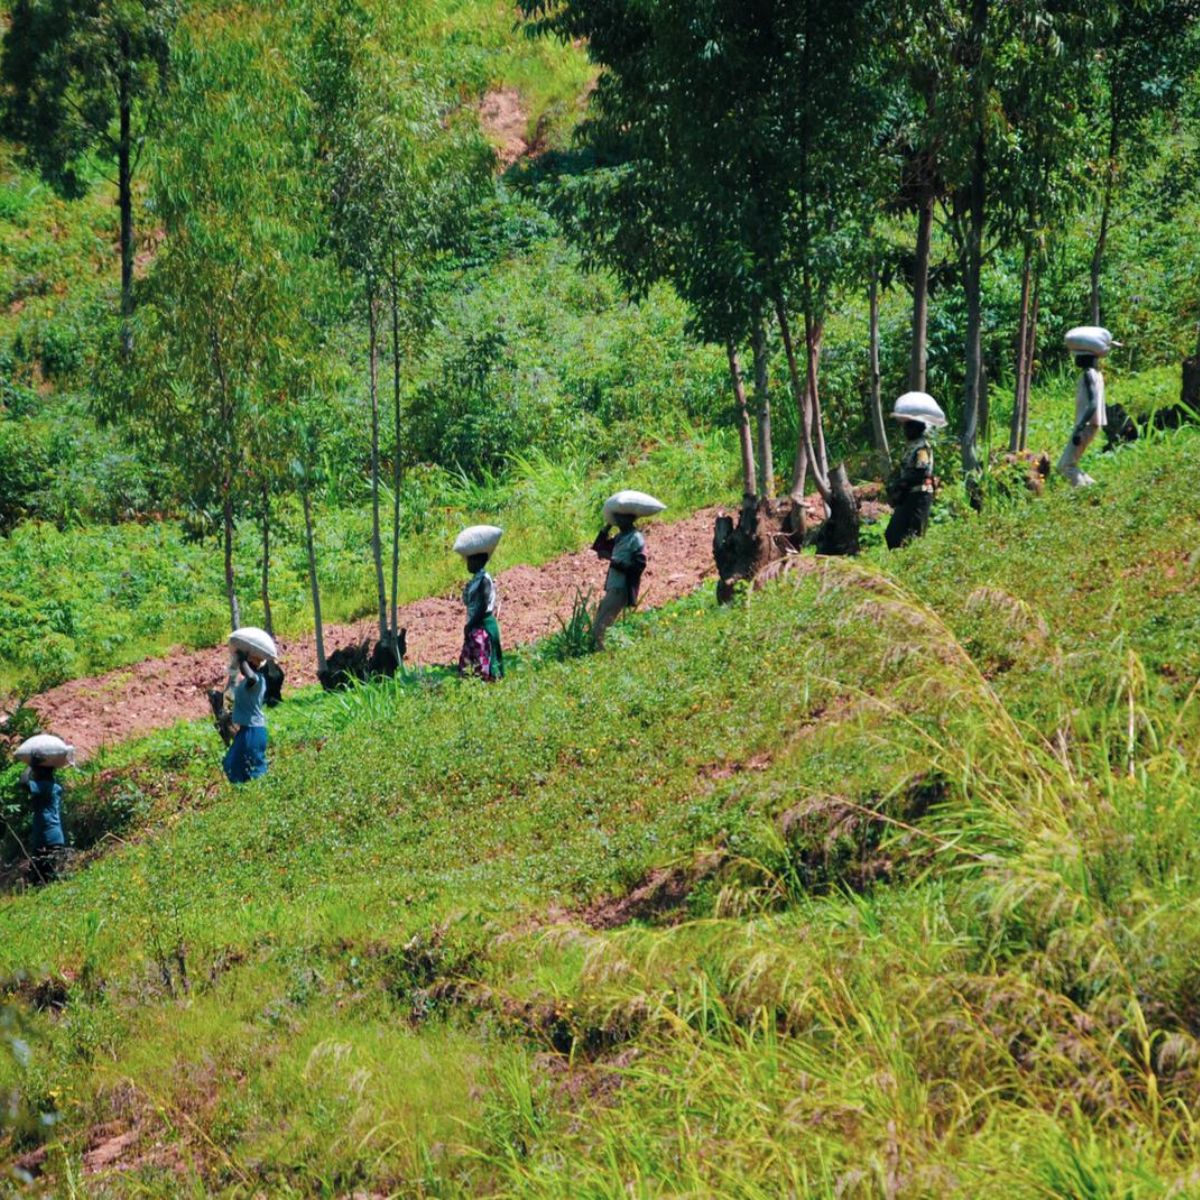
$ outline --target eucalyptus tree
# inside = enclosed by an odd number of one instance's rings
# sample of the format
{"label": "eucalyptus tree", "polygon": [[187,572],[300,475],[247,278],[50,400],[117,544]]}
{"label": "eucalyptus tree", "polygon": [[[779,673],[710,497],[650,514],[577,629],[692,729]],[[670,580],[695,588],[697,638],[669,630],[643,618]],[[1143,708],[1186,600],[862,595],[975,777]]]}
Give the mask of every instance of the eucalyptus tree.
{"label": "eucalyptus tree", "polygon": [[257,460],[280,453],[272,438],[280,423],[274,410],[289,403],[288,382],[313,328],[312,233],[304,183],[306,114],[302,96],[264,29],[230,33],[216,20],[180,38],[173,60],[175,83],[164,117],[164,143],[156,156],[152,195],[168,234],[148,280],[146,301],[135,315],[139,331],[128,384],[109,399],[109,412],[123,416],[134,433],[155,440],[176,467],[186,503],[200,515],[219,510],[226,593],[232,626],[242,623],[234,570],[234,522],[248,500],[261,495]]}
{"label": "eucalyptus tree", "polygon": [[[95,153],[114,162],[118,196],[121,273],[120,306],[124,323],[132,313],[134,252],[133,181],[156,110],[170,77],[170,44],[177,20],[177,0],[13,0],[0,56],[0,86],[4,91],[4,130],[21,144],[47,180],[65,196],[79,195],[86,186],[86,159]],[[128,341],[128,325],[123,323],[123,340]]]}
{"label": "eucalyptus tree", "polygon": [[[329,247],[354,286],[367,327],[366,365],[371,439],[372,556],[375,570],[380,639],[396,653],[402,440],[402,359],[412,353],[432,318],[425,283],[450,235],[490,178],[491,156],[476,129],[457,112],[455,103],[425,82],[413,65],[387,54],[376,41],[373,16],[353,0],[341,0],[335,5],[314,7],[307,45],[306,86],[314,107],[316,134],[314,146]],[[392,351],[393,485],[391,601],[385,579],[381,513],[381,414],[379,376],[380,353],[390,330]]]}
{"label": "eucalyptus tree", "polygon": [[1009,441],[1011,451],[1025,448],[1029,397],[1038,325],[1040,265],[1058,230],[1083,206],[1088,193],[1087,110],[1094,78],[1091,63],[1108,24],[1101,8],[1091,5],[1029,5],[999,82],[1005,123],[995,158],[995,202],[992,220],[998,240],[1021,248],[1021,281],[1014,376],[1015,390]]}
{"label": "eucalyptus tree", "polygon": [[[760,422],[758,487],[766,497],[771,495],[767,335],[769,317],[778,320],[788,353],[803,450],[796,462],[812,462],[817,485],[829,496],[816,372],[823,299],[841,264],[837,249],[868,115],[860,85],[872,42],[871,5],[786,3],[782,0],[657,0],[650,4],[599,0],[524,0],[523,7],[542,31],[584,41],[604,68],[580,137],[605,168],[596,179],[571,189],[583,212],[576,225],[633,289],[659,278],[668,278],[692,309],[701,335],[726,344],[734,394],[743,403],[736,346],[751,342]],[[810,350],[806,401],[790,336],[789,306],[798,295],[805,314],[806,345]]]}
{"label": "eucalyptus tree", "polygon": [[[831,295],[839,284],[857,284],[870,266],[869,234],[885,184],[889,159],[882,136],[887,101],[884,49],[878,35],[886,29],[887,7],[881,3],[827,3],[805,0],[779,6],[777,36],[767,43],[778,51],[770,98],[773,112],[770,162],[783,221],[781,254],[777,263],[775,302],[798,411],[800,434],[791,492],[794,502],[802,501],[808,469],[828,507],[833,500],[822,416],[819,369],[825,319]],[[791,330],[789,301],[800,306],[805,344],[805,377],[801,383]]]}
{"label": "eucalyptus tree", "polygon": [[898,0],[888,6],[889,43],[885,68],[890,80],[888,104],[889,144],[899,163],[889,209],[915,215],[916,225],[910,280],[912,303],[908,385],[913,390],[927,390],[927,337],[930,296],[931,259],[938,206],[946,204],[962,182],[965,157],[963,94],[957,65],[962,21],[958,6],[952,3],[927,4],[920,0]]}
{"label": "eucalyptus tree", "polygon": [[1093,325],[1102,323],[1101,282],[1115,199],[1123,172],[1139,169],[1155,153],[1156,139],[1148,135],[1153,124],[1176,112],[1200,63],[1200,39],[1197,35],[1200,0],[1112,0],[1097,7],[1097,20],[1108,20],[1094,59],[1095,74],[1090,111],[1093,137],[1104,147],[1097,161],[1099,211],[1097,232],[1090,264],[1090,315]]}
{"label": "eucalyptus tree", "polygon": [[[998,166],[1006,152],[1005,140],[1009,133],[1005,86],[1012,79],[1011,66],[1022,55],[1022,40],[1046,18],[1051,6],[1041,0],[1001,3],[996,0],[937,0],[927,4],[902,4],[897,66],[905,83],[910,124],[901,123],[901,139],[917,179],[916,194],[924,206],[933,195],[941,198],[957,250],[967,315],[964,351],[960,445],[962,466],[971,481],[981,469],[978,441],[985,414],[986,385],[983,355],[983,271],[989,230],[994,226]],[[921,210],[914,282],[914,312],[910,385],[920,385],[925,375],[925,322],[927,313],[929,240],[924,209]]]}
{"label": "eucalyptus tree", "polygon": [[[748,503],[772,494],[774,476],[766,327],[769,297],[763,278],[762,258],[755,245],[755,198],[745,186],[748,169],[714,136],[702,165],[694,161],[696,145],[692,121],[711,129],[712,117],[705,115],[716,97],[731,97],[736,66],[708,34],[717,15],[706,6],[690,29],[678,29],[678,7],[625,3],[612,7],[583,0],[564,5],[524,0],[522,6],[538,31],[568,40],[584,39],[594,60],[605,65],[577,135],[579,168],[562,174],[552,200],[555,212],[580,251],[586,267],[611,269],[631,299],[643,299],[653,286],[666,280],[689,306],[692,333],[725,349],[740,446],[744,498]],[[740,348],[748,342],[756,345],[753,406],[747,399]],[[751,122],[736,101],[730,101],[731,119],[748,126]],[[757,458],[752,422],[752,406],[757,420]]]}

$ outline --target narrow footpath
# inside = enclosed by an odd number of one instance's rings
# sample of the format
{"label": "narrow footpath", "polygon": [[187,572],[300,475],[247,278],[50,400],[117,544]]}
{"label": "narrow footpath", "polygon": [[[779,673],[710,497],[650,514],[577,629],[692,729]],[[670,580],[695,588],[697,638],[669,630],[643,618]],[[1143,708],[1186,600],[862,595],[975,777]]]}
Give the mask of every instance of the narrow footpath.
{"label": "narrow footpath", "polygon": [[[72,680],[31,700],[46,729],[74,743],[82,760],[100,747],[169,726],[182,719],[199,719],[208,713],[206,692],[223,680],[228,652],[221,646],[198,651],[180,650],[91,678]],[[577,592],[601,591],[606,567],[589,549],[568,554],[537,567],[521,565],[504,570],[497,576],[501,605],[500,620],[506,646],[526,645],[555,631],[570,613]],[[706,509],[677,522],[655,522],[646,526],[649,562],[644,578],[640,608],[657,607],[688,593],[715,574],[712,555],[714,509]],[[421,599],[400,608],[400,624],[407,628],[408,662],[411,666],[456,663],[461,646],[463,618],[461,599],[457,593]],[[289,688],[316,683],[315,643],[312,635],[278,642]],[[326,652],[378,635],[375,620],[364,620],[352,625],[330,625],[325,628]]]}

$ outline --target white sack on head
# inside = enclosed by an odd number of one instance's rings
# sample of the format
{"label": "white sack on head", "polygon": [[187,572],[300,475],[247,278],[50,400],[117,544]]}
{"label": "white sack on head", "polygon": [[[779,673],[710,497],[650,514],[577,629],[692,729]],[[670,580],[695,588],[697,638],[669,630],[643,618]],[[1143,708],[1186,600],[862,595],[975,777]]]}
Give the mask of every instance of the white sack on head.
{"label": "white sack on head", "polygon": [[257,627],[241,627],[229,635],[228,642],[235,650],[239,650],[269,659],[277,659],[278,651],[274,639],[265,631]]}
{"label": "white sack on head", "polygon": [[458,536],[453,545],[453,550],[465,558],[477,554],[494,552],[502,535],[503,530],[499,527],[487,525],[476,525],[464,529]]}
{"label": "white sack on head", "polygon": [[931,427],[940,428],[947,424],[947,419],[942,409],[933,397],[923,392],[913,391],[901,395],[895,403],[891,415],[894,419],[919,421]]}
{"label": "white sack on head", "polygon": [[667,506],[654,497],[639,491],[627,489],[617,492],[605,502],[603,510],[605,519],[610,521],[617,515],[629,515],[637,517],[653,516],[664,511]]}
{"label": "white sack on head", "polygon": [[1113,346],[1120,346],[1121,343],[1114,341],[1112,334],[1106,328],[1095,326],[1081,326],[1071,329],[1066,335],[1065,340],[1068,350],[1076,354],[1085,354],[1101,357],[1107,356]]}
{"label": "white sack on head", "polygon": [[75,748],[57,736],[46,734],[38,734],[27,739],[18,747],[14,756],[18,761],[30,763],[36,758],[46,765],[53,767],[64,767],[74,764]]}

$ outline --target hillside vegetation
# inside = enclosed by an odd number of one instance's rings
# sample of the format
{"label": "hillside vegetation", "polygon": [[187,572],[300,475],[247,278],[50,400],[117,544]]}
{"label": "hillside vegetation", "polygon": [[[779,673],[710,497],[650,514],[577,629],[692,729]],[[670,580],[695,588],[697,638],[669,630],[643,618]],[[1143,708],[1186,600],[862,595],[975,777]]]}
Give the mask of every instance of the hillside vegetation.
{"label": "hillside vegetation", "polygon": [[[1180,359],[1196,350],[1200,25],[1193,0],[1063,3],[741,0],[290,0],[285,4],[104,0],[0,2],[0,291],[0,1191],[69,1196],[1048,1197],[1137,1200],[1200,1195],[1200,830],[1200,514],[1192,500],[1200,434],[1180,396]],[[582,610],[544,644],[512,648],[495,687],[437,668],[325,691],[291,689],[271,717],[270,773],[231,789],[207,720],[103,750],[66,780],[66,821],[78,852],[63,877],[34,889],[21,878],[32,815],[9,752],[37,718],[17,698],[258,621],[285,635],[324,619],[377,616],[383,646],[396,634],[395,604],[462,583],[452,535],[479,519],[506,527],[495,565],[536,564],[591,540],[607,493],[641,485],[679,514],[716,502],[775,523],[796,514],[811,484],[855,522],[852,558],[788,552],[718,608],[709,589],[623,621],[597,655]],[[934,393],[950,421],[934,448],[940,485],[928,535],[895,553],[831,479],[873,484],[896,458],[883,439],[890,398],[912,388]],[[1138,440],[1085,460],[1099,486],[1072,490],[1048,469],[1067,436],[1075,381],[1062,333],[1091,319],[1125,343],[1105,363],[1109,399],[1140,423]],[[122,122],[110,86],[136,84]],[[120,678],[95,700],[120,705]]]}
{"label": "hillside vegetation", "polygon": [[526,665],[500,688],[375,684],[343,698],[303,701],[290,713],[270,777],[232,795],[219,786],[210,733],[180,731],[129,755],[120,771],[160,789],[155,818],[66,882],[3,902],[0,958],[26,1013],[25,1050],[4,1069],[29,1118],[10,1138],[13,1157],[47,1141],[40,1172],[96,1194],[538,1194],[875,1194],[1129,1196],[1187,1194],[1194,1184],[1196,832],[1197,518],[1169,486],[1200,466],[1200,438],[1189,431],[1123,452],[1105,464],[1105,485],[937,528],[902,556],[849,562],[800,558],[776,581],[724,611],[699,598],[638,620],[620,649],[603,658]]}
{"label": "hillside vegetation", "polygon": [[[881,396],[908,387],[915,286],[911,162],[927,151],[944,155],[928,256],[927,384],[960,426],[967,382],[963,162],[936,106],[925,109],[919,65],[958,61],[949,42],[912,55],[888,32],[897,21],[914,37],[962,35],[903,5],[877,23],[865,11],[850,24],[892,46],[864,65],[871,96],[893,96],[858,115],[880,126],[871,136],[834,138],[857,152],[829,159],[825,178],[846,183],[814,198],[829,233],[767,264],[755,242],[734,253],[750,216],[731,212],[728,231],[683,230],[686,211],[717,213],[742,184],[705,196],[744,160],[712,138],[679,146],[679,211],[620,210],[621,188],[649,165],[603,140],[620,111],[587,106],[600,69],[580,37],[531,36],[535,26],[502,0],[426,0],[405,6],[296,3],[282,7],[190,3],[177,9],[166,94],[142,111],[148,132],[134,181],[136,362],[116,357],[118,297],[117,212],[111,165],[99,147],[76,163],[75,193],[60,196],[33,166],[34,148],[0,140],[0,695],[11,699],[185,645],[215,643],[228,625],[231,591],[246,621],[266,621],[259,593],[266,524],[274,623],[290,635],[312,622],[301,494],[314,505],[316,566],[328,619],[357,619],[379,606],[370,550],[372,496],[380,498],[386,545],[397,492],[398,602],[445,588],[456,572],[444,549],[456,523],[486,518],[506,525],[509,561],[539,562],[590,537],[595,502],[618,483],[655,483],[675,510],[737,497],[737,412],[713,305],[739,326],[728,331],[753,376],[744,302],[778,284],[794,307],[803,288],[777,274],[809,261],[819,280],[815,331],[827,456],[864,478],[881,470],[872,449],[868,292],[877,291]],[[1031,376],[1036,397],[1060,397],[1061,331],[1086,315],[1089,270],[1101,240],[1104,318],[1127,343],[1111,364],[1115,376],[1175,365],[1194,346],[1196,198],[1183,182],[1195,165],[1195,40],[1189,14],[1161,0],[1125,20],[1114,5],[1040,24],[1023,61],[1020,28],[1002,27],[987,83],[1008,124],[997,152],[981,267],[980,359],[988,386],[972,383],[983,476],[1005,444],[1014,387]],[[372,452],[364,235],[330,207],[333,133],[366,156],[362,137],[399,116],[408,124],[383,162],[403,162],[409,189],[420,196],[426,156],[461,154],[473,167],[424,211],[452,210],[448,228],[406,227],[414,270],[404,281],[397,396],[387,344],[381,350],[377,455]],[[231,288],[227,330],[270,330],[247,353],[236,418],[220,428],[196,365],[208,341],[179,342],[183,298],[199,320],[225,285],[197,275],[228,251],[228,263],[269,261],[270,321]],[[800,433],[781,328],[767,307],[750,415],[764,415],[775,467],[760,493],[787,491]],[[506,172],[479,171],[491,133],[475,119],[488,95],[517,95],[531,152]],[[770,105],[734,57],[747,48],[726,35],[738,6],[715,7],[709,71]],[[722,262],[725,253],[746,265],[698,299],[675,269]],[[338,66],[345,96],[320,93],[318,60],[355,44],[358,58]],[[615,89],[627,66],[609,44],[589,44]],[[1136,97],[1110,143],[1105,132],[1117,85]],[[1031,186],[1017,170],[1025,144],[1054,186]],[[643,104],[636,92],[621,99],[636,113],[678,121],[689,111]],[[664,45],[690,18],[688,4],[662,8]],[[1040,451],[1062,440],[1062,427],[1032,412]],[[229,501],[230,581],[222,580],[223,491]],[[1055,47],[1092,63],[1094,72],[1056,66]],[[939,468],[955,489],[961,476],[948,443]],[[685,169],[685,152],[717,157],[713,171]],[[1031,324],[1037,344],[1022,367],[1013,354]],[[966,102],[952,71],[939,81],[954,105]],[[807,357],[798,312],[792,314],[799,373]],[[403,186],[364,228],[387,225]],[[695,63],[656,63],[694,79]],[[787,222],[794,187],[772,217]],[[207,248],[187,266],[188,239]]]}

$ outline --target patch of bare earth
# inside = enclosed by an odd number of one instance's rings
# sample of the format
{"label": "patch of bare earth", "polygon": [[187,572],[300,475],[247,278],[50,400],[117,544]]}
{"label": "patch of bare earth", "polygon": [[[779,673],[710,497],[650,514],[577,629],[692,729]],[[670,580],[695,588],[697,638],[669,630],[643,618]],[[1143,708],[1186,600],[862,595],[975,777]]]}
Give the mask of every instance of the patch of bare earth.
{"label": "patch of bare earth", "polygon": [[498,162],[502,168],[507,168],[520,159],[534,152],[535,148],[528,140],[528,113],[517,89],[509,87],[491,90],[484,95],[479,108],[479,118],[486,135],[496,148]]}

